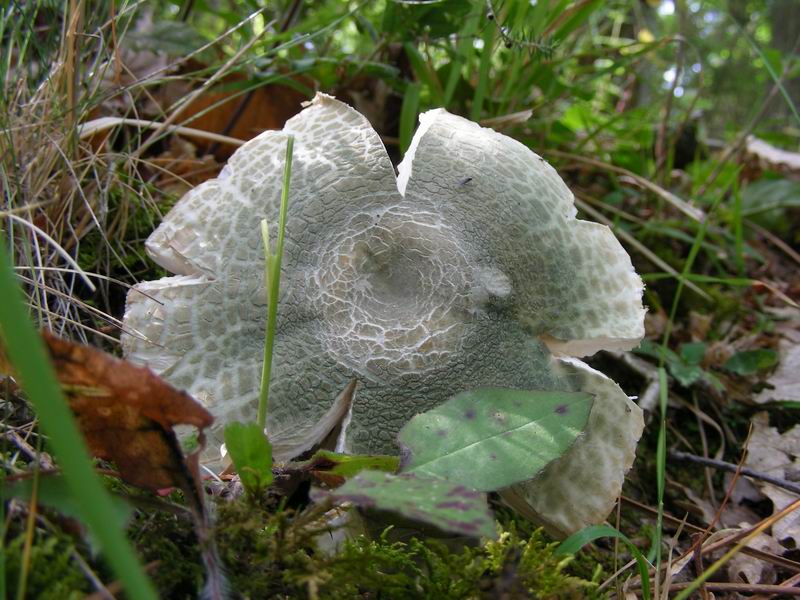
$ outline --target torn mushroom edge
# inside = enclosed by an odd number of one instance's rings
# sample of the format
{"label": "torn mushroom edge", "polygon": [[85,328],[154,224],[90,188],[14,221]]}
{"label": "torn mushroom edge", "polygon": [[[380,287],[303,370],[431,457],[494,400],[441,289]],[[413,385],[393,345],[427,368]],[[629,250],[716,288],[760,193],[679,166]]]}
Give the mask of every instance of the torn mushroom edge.
{"label": "torn mushroom edge", "polygon": [[[638,283],[635,295],[639,302],[641,319],[635,333],[630,337],[602,337],[582,339],[559,339],[548,333],[539,336],[540,341],[544,343],[554,357],[583,357],[590,356],[601,350],[616,351],[626,351],[635,348],[644,337],[644,316],[647,310],[643,305],[644,283],[631,264],[631,270]],[[442,108],[423,112],[419,116],[419,124],[403,159],[397,167],[397,187],[401,196],[405,196],[407,185],[413,173],[413,165],[415,154],[420,142],[434,123],[441,118],[456,116]],[[565,186],[572,200],[568,217],[580,222],[595,223],[577,218],[577,210],[571,190]],[[494,130],[464,119],[464,121],[478,131],[504,135]],[[539,157],[550,171],[563,182],[557,172],[550,164],[526,146],[528,151]],[[623,246],[619,243],[619,252],[629,255]],[[607,229],[613,237],[613,233],[606,225],[596,224]],[[521,143],[511,137],[504,136],[516,142]]]}

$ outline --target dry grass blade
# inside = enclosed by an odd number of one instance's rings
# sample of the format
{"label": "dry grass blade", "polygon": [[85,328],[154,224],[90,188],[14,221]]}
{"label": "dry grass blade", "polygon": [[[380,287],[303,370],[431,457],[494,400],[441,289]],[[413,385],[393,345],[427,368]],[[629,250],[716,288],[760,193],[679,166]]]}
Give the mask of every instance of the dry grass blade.
{"label": "dry grass blade", "polygon": [[700,209],[686,202],[671,192],[628,170],[605,162],[571,153],[555,150],[545,150],[545,154],[550,155],[588,165],[626,177],[631,181],[655,194],[695,221],[701,222],[705,220],[706,214]]}
{"label": "dry grass blade", "polygon": [[161,132],[175,133],[191,137],[204,139],[215,142],[219,142],[236,146],[244,145],[244,140],[193,128],[175,125],[170,125],[166,122],[138,119],[115,117],[102,117],[82,124],[78,127],[79,137],[83,139],[88,139],[95,135],[119,126],[132,126],[140,128],[155,130]]}
{"label": "dry grass blade", "polygon": [[707,569],[696,579],[692,582],[676,596],[676,600],[684,600],[689,597],[692,592],[709,579],[712,575],[729,561],[746,546],[748,542],[780,520],[792,513],[800,507],[800,498],[780,511],[763,520],[760,524],[745,532],[740,541],[729,551]]}
{"label": "dry grass blade", "polygon": [[55,252],[64,259],[84,281],[91,291],[97,290],[88,276],[75,261],[53,238],[32,222],[21,218],[13,214],[7,214],[6,217],[19,223],[24,227],[28,228],[43,239],[48,242]]}

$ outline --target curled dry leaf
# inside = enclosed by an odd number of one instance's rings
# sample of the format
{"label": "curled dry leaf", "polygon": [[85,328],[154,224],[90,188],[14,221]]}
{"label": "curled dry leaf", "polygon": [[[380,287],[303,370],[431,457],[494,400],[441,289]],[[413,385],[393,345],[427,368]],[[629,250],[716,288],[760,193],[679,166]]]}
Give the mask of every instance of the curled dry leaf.
{"label": "curled dry leaf", "polygon": [[123,480],[133,485],[151,489],[175,487],[194,494],[193,477],[185,462],[172,427],[179,424],[195,426],[201,432],[213,422],[212,415],[187,394],[172,387],[147,368],[134,365],[96,349],[61,339],[47,332],[42,332],[60,383],[93,455],[115,463]]}

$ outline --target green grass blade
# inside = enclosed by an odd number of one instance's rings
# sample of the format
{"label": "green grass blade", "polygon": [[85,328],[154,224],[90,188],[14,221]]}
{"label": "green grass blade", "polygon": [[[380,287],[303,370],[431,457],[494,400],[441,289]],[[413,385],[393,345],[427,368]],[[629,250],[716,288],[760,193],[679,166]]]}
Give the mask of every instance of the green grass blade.
{"label": "green grass blade", "polygon": [[471,53],[474,35],[477,30],[481,15],[480,11],[474,11],[472,13],[459,33],[459,39],[456,50],[456,54],[451,63],[451,68],[444,93],[444,107],[447,108],[452,100],[464,65],[469,59]]}
{"label": "green grass blade", "polygon": [[656,571],[657,577],[660,572],[661,564],[661,548],[664,505],[663,500],[665,484],[666,458],[666,425],[668,390],[668,384],[665,367],[665,360],[672,329],[676,316],[685,281],[691,270],[703,244],[708,228],[711,217],[715,212],[720,202],[727,192],[729,186],[724,186],[714,199],[705,219],[699,223],[695,237],[684,264],[673,300],[661,343],[663,350],[658,366],[659,370],[660,400],[660,424],[657,451],[657,485],[658,505],[657,528],[655,537],[656,551]]}
{"label": "green grass blade", "polygon": [[419,106],[420,84],[416,82],[408,85],[404,95],[400,118],[399,129],[399,142],[401,154],[404,155],[410,145],[416,124]]}
{"label": "green grass blade", "polygon": [[268,308],[264,352],[257,419],[257,423],[263,429],[265,427],[268,408],[268,400],[277,315],[277,307],[279,295],[281,266],[283,251],[288,205],[288,199],[291,176],[294,140],[294,136],[289,135],[287,139],[283,181],[278,226],[278,235],[274,254],[270,251],[268,236],[262,230],[265,246],[266,279],[264,284],[268,286]]}
{"label": "green grass blade", "polygon": [[487,94],[489,83],[489,73],[494,46],[494,40],[496,28],[490,24],[486,26],[482,40],[483,46],[480,59],[478,80],[471,110],[471,119],[478,122],[481,118],[484,100]]}
{"label": "green grass blade", "polygon": [[143,599],[157,599],[156,593],[122,530],[116,526],[117,518],[110,496],[95,473],[89,454],[48,359],[44,345],[27,315],[24,300],[8,261],[4,240],[0,240],[0,311],[0,324],[8,356],[20,376],[22,386],[36,409],[43,430],[50,438],[50,442],[72,495],[80,501],[82,519],[98,541],[105,556],[130,598]]}
{"label": "green grass blade", "polygon": [[[796,121],[800,124],[800,115],[797,110],[796,106],[784,84],[781,76],[776,73],[768,59],[759,46],[755,41],[736,19],[729,15],[730,20],[737,28],[753,49],[758,54],[774,83],[778,88],[783,98],[793,115]],[[790,56],[787,60],[791,60]]]}
{"label": "green grass blade", "polygon": [[422,54],[415,44],[406,41],[404,45],[405,52],[417,78],[421,82],[427,87],[433,104],[440,107],[443,103],[443,91],[441,83],[435,73],[430,68]]}
{"label": "green grass blade", "polygon": [[648,573],[649,566],[645,558],[640,551],[631,541],[628,537],[616,529],[607,525],[598,525],[584,528],[563,541],[556,550],[556,555],[574,555],[585,545],[600,538],[609,537],[618,539],[625,543],[636,561],[642,584],[643,598],[651,598],[650,585]]}
{"label": "green grass blade", "polygon": [[[5,572],[6,574],[5,558],[6,552],[5,548],[6,530],[6,517],[4,508],[5,506],[5,502],[0,501],[0,598],[7,598]],[[5,469],[0,471],[0,490],[5,489]]]}
{"label": "green grass blade", "polygon": [[741,189],[740,191],[738,179],[733,182],[733,196],[734,200],[733,213],[733,226],[735,241],[735,260],[738,272],[741,277],[745,273],[744,254],[744,237],[743,233],[742,202]]}

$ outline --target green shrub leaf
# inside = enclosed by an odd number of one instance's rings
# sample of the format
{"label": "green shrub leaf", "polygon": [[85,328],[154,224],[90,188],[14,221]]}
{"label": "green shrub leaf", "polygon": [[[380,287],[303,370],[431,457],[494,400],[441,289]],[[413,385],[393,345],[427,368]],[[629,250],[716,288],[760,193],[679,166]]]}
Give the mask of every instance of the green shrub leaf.
{"label": "green shrub leaf", "polygon": [[532,478],[549,463],[564,454],[585,427],[593,401],[591,394],[563,392],[539,392],[491,388],[485,388],[459,394],[434,409],[416,416],[399,432],[398,439],[403,449],[401,471],[439,477],[483,491],[497,490]]}

